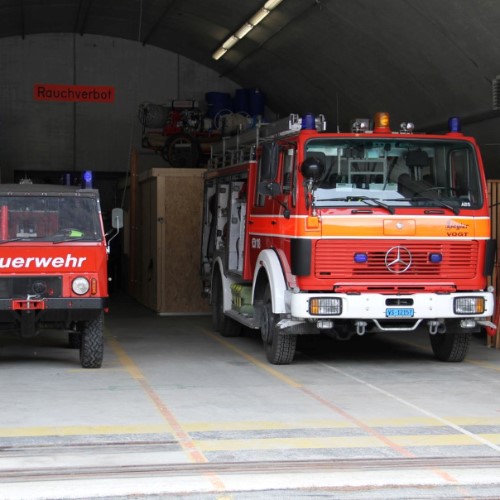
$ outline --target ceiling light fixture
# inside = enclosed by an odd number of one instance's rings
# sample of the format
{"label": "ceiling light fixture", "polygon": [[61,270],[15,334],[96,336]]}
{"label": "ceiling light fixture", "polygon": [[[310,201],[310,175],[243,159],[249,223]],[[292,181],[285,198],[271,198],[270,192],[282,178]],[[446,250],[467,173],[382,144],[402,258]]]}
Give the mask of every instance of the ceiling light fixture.
{"label": "ceiling light fixture", "polygon": [[222,45],[222,46],[226,51],[233,47],[239,40],[234,34],[233,36],[229,37]]}
{"label": "ceiling light fixture", "polygon": [[256,26],[273,10],[284,0],[267,0],[263,6],[232,35],[226,39],[220,47],[212,54],[212,58],[215,60],[219,59],[240,40],[242,39]]}
{"label": "ceiling light fixture", "polygon": [[254,27],[255,26],[249,23],[245,23],[235,34],[234,36],[240,39],[244,38]]}

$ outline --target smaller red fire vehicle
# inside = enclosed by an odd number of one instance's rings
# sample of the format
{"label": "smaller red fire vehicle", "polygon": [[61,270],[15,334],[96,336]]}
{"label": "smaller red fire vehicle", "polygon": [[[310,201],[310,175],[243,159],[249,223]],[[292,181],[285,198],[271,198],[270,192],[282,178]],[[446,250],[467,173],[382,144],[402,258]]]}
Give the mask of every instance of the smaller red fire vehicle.
{"label": "smaller red fire vehicle", "polygon": [[[108,295],[107,260],[107,245],[104,232],[97,190],[53,185],[39,185],[24,183],[17,185],[0,184],[0,332],[15,331],[22,337],[33,337],[45,329],[57,329],[67,332],[71,347],[79,348],[81,366],[85,368],[100,368],[103,358],[103,316]],[[113,214],[113,227],[119,231],[123,221],[121,209],[114,209]]]}

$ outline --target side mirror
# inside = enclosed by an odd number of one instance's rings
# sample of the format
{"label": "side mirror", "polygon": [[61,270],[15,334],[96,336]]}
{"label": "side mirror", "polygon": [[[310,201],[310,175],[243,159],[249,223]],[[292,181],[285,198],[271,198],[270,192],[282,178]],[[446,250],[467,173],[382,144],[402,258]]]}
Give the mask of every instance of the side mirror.
{"label": "side mirror", "polygon": [[306,180],[318,181],[324,173],[325,167],[324,163],[320,160],[314,157],[311,157],[304,160],[301,166],[301,172],[303,176]]}
{"label": "side mirror", "polygon": [[117,230],[122,228],[123,226],[123,209],[119,208],[114,208],[111,215],[112,221],[112,227]]}
{"label": "side mirror", "polygon": [[[112,226],[116,231],[107,241],[107,252],[109,255],[110,249],[110,242],[119,234],[119,230],[123,227],[123,209],[119,208],[112,209],[111,217],[112,221],[111,222]],[[112,232],[110,231],[105,235],[108,236]]]}
{"label": "side mirror", "polygon": [[[305,180],[305,201],[307,210],[313,205],[312,194],[314,190],[317,183],[324,173],[325,169],[325,164],[319,159],[314,157],[310,157],[305,159],[301,165],[301,172]],[[315,215],[314,209],[312,214]]]}

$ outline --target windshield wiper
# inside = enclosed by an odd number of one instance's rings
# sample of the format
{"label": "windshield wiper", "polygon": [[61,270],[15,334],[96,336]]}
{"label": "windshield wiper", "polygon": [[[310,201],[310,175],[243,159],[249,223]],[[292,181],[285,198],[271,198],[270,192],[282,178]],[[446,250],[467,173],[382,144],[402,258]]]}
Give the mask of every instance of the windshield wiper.
{"label": "windshield wiper", "polygon": [[364,196],[346,196],[348,197],[336,198],[320,199],[315,201],[321,202],[328,201],[358,202],[362,202],[366,205],[371,206],[374,206],[367,202],[369,201],[373,202],[377,206],[386,209],[389,213],[394,214],[394,208],[386,204],[375,198]]}
{"label": "windshield wiper", "polygon": [[95,242],[100,241],[95,238],[91,237],[82,237],[72,236],[74,237],[68,236],[70,237],[65,237],[61,239],[54,240],[50,241],[54,244],[56,244],[68,242],[81,241],[88,242],[90,241]]}
{"label": "windshield wiper", "polygon": [[0,244],[8,243],[18,241],[25,239],[29,239],[27,238],[20,237],[16,237],[14,238],[7,239],[3,240],[0,240]]}
{"label": "windshield wiper", "polygon": [[20,241],[31,242],[29,241],[39,240],[43,239],[43,237],[35,236],[18,236],[20,237],[16,237],[4,240],[0,240],[0,244],[8,243],[13,242]]}
{"label": "windshield wiper", "polygon": [[457,216],[460,212],[460,207],[451,205],[439,199],[431,198],[429,197],[415,196],[413,197],[407,197],[388,200],[389,201],[427,201],[435,202],[439,206],[451,210]]}

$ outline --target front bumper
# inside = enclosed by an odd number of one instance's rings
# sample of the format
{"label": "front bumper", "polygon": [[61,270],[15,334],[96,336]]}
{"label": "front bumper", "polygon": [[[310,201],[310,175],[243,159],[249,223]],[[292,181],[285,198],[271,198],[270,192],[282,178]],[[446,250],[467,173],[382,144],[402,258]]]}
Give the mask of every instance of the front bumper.
{"label": "front bumper", "polygon": [[46,298],[38,300],[34,298],[28,299],[23,298],[7,299],[0,299],[0,311],[29,310],[45,311],[62,310],[70,311],[73,310],[101,310],[106,307],[107,299],[103,297],[97,298]]}
{"label": "front bumper", "polygon": [[[288,290],[285,295],[286,306],[292,318],[299,320],[304,319],[314,320],[321,319],[384,320],[391,319],[388,310],[399,307],[394,305],[403,299],[407,299],[411,301],[400,308],[412,309],[412,314],[405,319],[462,319],[470,317],[479,318],[486,318],[492,316],[494,312],[495,298],[491,292],[454,293],[447,294],[425,293],[406,295],[361,294],[357,295],[330,293],[298,293]],[[334,315],[315,315],[310,312],[309,303],[311,298],[326,298],[337,298],[341,300],[342,305],[340,314]],[[454,299],[465,297],[483,297],[485,302],[485,311],[480,314],[455,314],[454,309]]]}

